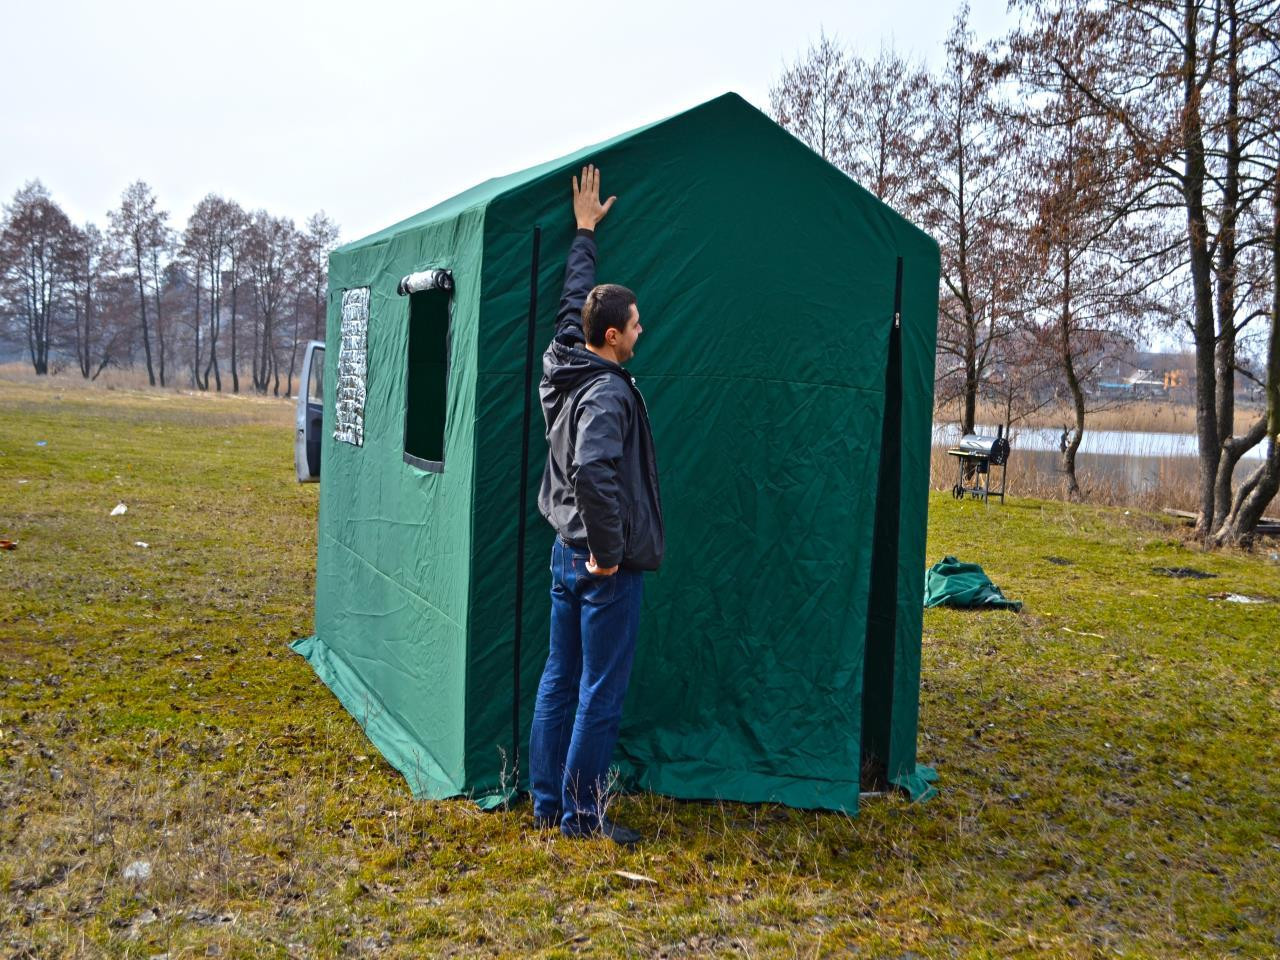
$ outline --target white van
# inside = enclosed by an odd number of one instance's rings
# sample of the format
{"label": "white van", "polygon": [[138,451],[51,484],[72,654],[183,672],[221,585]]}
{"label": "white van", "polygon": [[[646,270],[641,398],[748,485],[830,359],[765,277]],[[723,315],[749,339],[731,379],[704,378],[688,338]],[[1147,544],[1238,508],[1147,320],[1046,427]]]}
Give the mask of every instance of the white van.
{"label": "white van", "polygon": [[311,341],[306,345],[301,375],[302,388],[298,393],[296,410],[295,463],[298,482],[312,482],[320,480],[321,437],[323,414],[323,384],[325,345],[322,341]]}

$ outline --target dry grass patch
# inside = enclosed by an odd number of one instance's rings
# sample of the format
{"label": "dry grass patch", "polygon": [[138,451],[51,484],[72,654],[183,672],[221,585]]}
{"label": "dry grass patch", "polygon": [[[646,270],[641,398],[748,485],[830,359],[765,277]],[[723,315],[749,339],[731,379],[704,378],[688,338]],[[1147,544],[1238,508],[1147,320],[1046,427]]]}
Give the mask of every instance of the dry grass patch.
{"label": "dry grass patch", "polygon": [[[352,957],[1268,956],[1280,952],[1280,728],[1280,604],[1243,605],[1209,600],[1210,593],[1275,594],[1280,571],[1265,554],[1194,553],[1159,516],[1020,499],[1003,507],[933,499],[929,553],[979,561],[1026,613],[926,612],[920,758],[940,768],[942,794],[922,807],[894,798],[868,803],[859,818],[757,805],[678,802],[655,795],[619,798],[619,815],[653,838],[634,852],[531,831],[529,807],[485,815],[465,801],[418,802],[286,643],[311,631],[317,487],[293,482],[289,417],[259,419],[248,403],[174,395],[161,402],[114,390],[76,394],[0,381],[0,534],[21,541],[0,566],[0,952],[12,957]],[[1153,567],[1193,566],[1216,576],[1199,582],[1157,575]]]}

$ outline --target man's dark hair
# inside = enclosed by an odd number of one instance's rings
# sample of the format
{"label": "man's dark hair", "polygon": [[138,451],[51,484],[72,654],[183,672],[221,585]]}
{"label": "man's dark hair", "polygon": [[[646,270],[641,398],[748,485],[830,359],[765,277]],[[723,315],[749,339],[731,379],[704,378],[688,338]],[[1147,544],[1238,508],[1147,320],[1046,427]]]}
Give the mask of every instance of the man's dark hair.
{"label": "man's dark hair", "polygon": [[633,290],[617,284],[601,284],[593,288],[587,297],[582,310],[583,329],[587,342],[593,346],[600,347],[606,343],[605,335],[608,328],[624,329],[631,315],[631,306],[638,302]]}

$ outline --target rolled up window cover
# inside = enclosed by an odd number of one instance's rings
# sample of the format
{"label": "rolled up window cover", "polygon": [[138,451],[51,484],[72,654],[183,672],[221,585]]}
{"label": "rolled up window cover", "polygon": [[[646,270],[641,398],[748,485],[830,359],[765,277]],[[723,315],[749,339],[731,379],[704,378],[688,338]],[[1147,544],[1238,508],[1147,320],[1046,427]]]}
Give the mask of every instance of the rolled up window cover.
{"label": "rolled up window cover", "polygon": [[455,288],[451,271],[443,269],[430,269],[406,275],[399,283],[397,290],[399,295],[404,296],[419,292],[436,289],[451,291]]}

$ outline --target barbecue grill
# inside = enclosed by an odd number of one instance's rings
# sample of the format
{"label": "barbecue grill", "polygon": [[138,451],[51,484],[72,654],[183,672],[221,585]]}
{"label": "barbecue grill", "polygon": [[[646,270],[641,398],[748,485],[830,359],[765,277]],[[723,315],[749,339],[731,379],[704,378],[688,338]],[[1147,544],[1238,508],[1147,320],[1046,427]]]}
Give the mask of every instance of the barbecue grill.
{"label": "barbecue grill", "polygon": [[[1005,491],[1005,472],[1010,450],[1009,440],[1005,437],[1003,425],[998,425],[996,436],[965,434],[956,445],[946,452],[958,461],[958,479],[951,489],[954,499],[963,499],[967,493],[971,498],[986,501],[993,495],[998,496],[1003,504]],[[1000,485],[998,490],[991,487],[991,467],[1000,468]]]}

